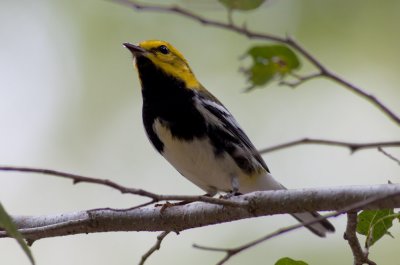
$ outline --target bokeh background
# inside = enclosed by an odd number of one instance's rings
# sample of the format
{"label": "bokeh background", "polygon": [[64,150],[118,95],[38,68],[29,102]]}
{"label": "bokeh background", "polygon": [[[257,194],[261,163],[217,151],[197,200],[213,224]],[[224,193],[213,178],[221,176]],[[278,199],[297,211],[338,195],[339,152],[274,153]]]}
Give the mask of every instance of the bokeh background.
{"label": "bokeh background", "polygon": [[[0,164],[50,168],[100,178],[108,178],[121,184],[164,194],[199,194],[203,192],[182,177],[152,149],[145,136],[141,122],[141,100],[139,83],[128,51],[122,47],[122,43],[151,39],[168,40],[185,54],[198,78],[230,109],[257,147],[261,148],[304,137],[312,137],[359,142],[393,140],[399,139],[400,129],[371,104],[336,84],[325,80],[314,80],[294,89],[273,84],[249,93],[243,93],[246,83],[238,68],[250,62],[238,60],[251,45],[263,43],[227,31],[203,26],[198,23],[175,15],[134,11],[111,1],[93,0],[82,1],[78,0],[60,1],[0,0]],[[400,2],[393,0],[382,1],[306,0],[302,1],[272,0],[254,12],[234,13],[236,23],[246,23],[249,29],[282,35],[290,33],[326,65],[347,79],[375,95],[396,112],[400,114],[399,64],[400,30]],[[287,186],[292,188],[399,182],[400,167],[375,150],[363,151],[351,155],[347,149],[322,146],[301,146],[263,155],[273,174]],[[48,176],[0,172],[0,200],[11,214],[37,215],[58,213],[102,207],[124,208],[133,206],[144,199],[119,193],[109,188],[86,184],[73,185],[70,181]],[[37,264],[136,264],[142,255],[155,241],[156,233],[138,232],[81,235],[47,239],[35,242],[32,248]],[[284,215],[240,221],[185,231],[178,235],[169,235],[163,242],[162,249],[151,257],[147,264],[213,264],[222,257],[219,253],[199,251],[190,247],[193,243],[224,247],[236,246],[295,222],[290,216]],[[272,264],[281,257],[287,256],[314,264],[353,264],[350,249],[342,238],[346,218],[340,217],[333,220],[338,232],[323,240],[304,230],[289,233],[258,246],[232,259],[228,264]],[[174,1],[147,1],[154,3],[176,3],[210,18],[227,20],[224,8],[212,0],[202,1],[178,0]],[[381,264],[394,264],[398,258],[398,239],[386,238],[372,247],[371,258]],[[0,244],[1,265],[28,264],[28,260],[13,239],[1,239]],[[386,149],[394,155],[400,156],[399,149]],[[303,73],[312,71],[311,66],[304,64]],[[393,236],[399,236],[398,224],[393,230]]]}

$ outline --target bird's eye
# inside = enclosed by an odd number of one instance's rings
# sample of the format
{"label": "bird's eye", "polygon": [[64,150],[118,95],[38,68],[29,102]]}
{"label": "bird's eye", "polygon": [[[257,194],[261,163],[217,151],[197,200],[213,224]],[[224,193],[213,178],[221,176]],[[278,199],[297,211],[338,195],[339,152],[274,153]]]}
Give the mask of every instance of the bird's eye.
{"label": "bird's eye", "polygon": [[162,46],[159,46],[158,50],[162,53],[164,54],[168,54],[169,53],[169,49],[164,45],[160,45]]}

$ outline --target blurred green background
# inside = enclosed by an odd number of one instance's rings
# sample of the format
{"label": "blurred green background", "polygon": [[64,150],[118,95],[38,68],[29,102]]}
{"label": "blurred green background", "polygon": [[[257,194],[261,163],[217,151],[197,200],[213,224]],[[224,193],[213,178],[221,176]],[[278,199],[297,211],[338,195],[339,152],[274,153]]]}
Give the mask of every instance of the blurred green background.
{"label": "blurred green background", "polygon": [[[400,131],[388,118],[370,104],[340,86],[325,80],[314,80],[294,89],[273,85],[244,94],[246,83],[238,68],[249,63],[238,59],[250,46],[261,43],[230,32],[205,26],[175,15],[134,11],[110,1],[0,0],[0,164],[49,168],[101,178],[108,178],[121,184],[164,194],[202,194],[200,190],[178,174],[148,143],[141,124],[141,100],[139,84],[129,52],[121,46],[124,41],[135,42],[147,39],[163,39],[171,42],[186,56],[198,78],[230,109],[257,147],[261,148],[303,137],[312,137],[361,142],[399,139]],[[299,1],[271,0],[255,12],[234,13],[236,23],[246,23],[249,29],[282,35],[290,33],[328,67],[375,95],[396,112],[400,114],[399,64],[400,30],[400,2],[395,0],[380,1],[308,0]],[[364,151],[351,155],[347,149],[319,146],[301,146],[263,155],[274,176],[291,188],[398,182],[400,167],[375,150]],[[0,200],[11,214],[39,215],[105,207],[124,208],[143,202],[142,198],[120,194],[113,190],[95,185],[81,184],[74,186],[69,181],[47,176],[0,172]],[[60,264],[136,264],[142,255],[155,241],[156,233],[133,232],[82,235],[40,240],[31,247],[38,265]],[[191,248],[192,243],[224,247],[236,246],[295,222],[290,216],[284,215],[247,220],[190,230],[166,238],[160,251],[151,257],[147,264],[213,264],[222,256],[218,253],[201,251]],[[304,230],[289,233],[258,246],[232,259],[228,264],[272,264],[281,257],[288,256],[315,264],[353,264],[350,249],[342,238],[346,218],[340,217],[333,220],[338,232],[323,240]],[[211,0],[203,1],[177,0],[157,3],[176,3],[211,18],[226,20],[226,12],[220,4]],[[385,238],[371,248],[371,258],[380,264],[393,264],[398,258],[398,239]],[[12,239],[0,239],[1,264],[28,264],[28,260]],[[387,149],[394,155],[400,156],[399,149]],[[305,74],[313,69],[306,64],[302,69]],[[393,230],[394,237],[399,235],[398,225]]]}

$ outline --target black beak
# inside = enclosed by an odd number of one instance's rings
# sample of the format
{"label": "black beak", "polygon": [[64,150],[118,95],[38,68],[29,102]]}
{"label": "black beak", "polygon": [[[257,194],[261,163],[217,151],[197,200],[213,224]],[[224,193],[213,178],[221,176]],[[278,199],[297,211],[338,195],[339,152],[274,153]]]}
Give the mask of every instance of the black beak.
{"label": "black beak", "polygon": [[128,43],[123,43],[123,46],[129,50],[130,50],[133,55],[135,56],[139,56],[147,52],[147,51],[139,46]]}

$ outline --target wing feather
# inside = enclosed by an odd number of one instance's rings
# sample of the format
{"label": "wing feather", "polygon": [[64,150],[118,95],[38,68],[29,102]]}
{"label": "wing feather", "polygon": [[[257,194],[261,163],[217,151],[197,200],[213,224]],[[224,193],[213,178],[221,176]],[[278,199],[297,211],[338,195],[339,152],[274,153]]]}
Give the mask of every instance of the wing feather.
{"label": "wing feather", "polygon": [[214,96],[210,99],[208,95],[202,95],[201,93],[197,93],[197,97],[195,100],[197,109],[207,118],[207,122],[213,126],[216,126],[223,130],[231,136],[232,136],[235,142],[239,143],[242,149],[244,148],[247,150],[241,150],[242,152],[245,151],[245,156],[250,156],[256,160],[267,172],[270,172],[266,164],[248,137],[241,128],[238,123],[229,111],[219,102],[213,100]]}

